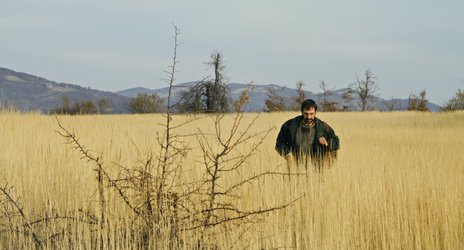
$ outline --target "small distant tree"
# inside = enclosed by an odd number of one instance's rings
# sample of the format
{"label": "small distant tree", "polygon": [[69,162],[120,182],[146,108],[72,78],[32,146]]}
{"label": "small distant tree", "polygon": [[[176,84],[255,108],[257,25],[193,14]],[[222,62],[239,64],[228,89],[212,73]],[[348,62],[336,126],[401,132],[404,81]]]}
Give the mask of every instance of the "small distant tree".
{"label": "small distant tree", "polygon": [[426,111],[430,111],[428,107],[427,106],[428,101],[426,98],[426,92],[427,91],[423,90],[417,95],[412,94],[409,96],[408,105],[408,110],[413,111],[419,111],[423,112]]}
{"label": "small distant tree", "polygon": [[355,82],[350,85],[351,89],[353,89],[354,93],[359,99],[359,106],[362,112],[372,108],[372,103],[374,100],[374,98],[377,94],[379,88],[375,81],[376,78],[370,69],[366,69],[363,80],[358,77]]}
{"label": "small distant tree", "polygon": [[69,112],[71,109],[71,100],[70,102],[68,95],[67,97],[66,95],[61,97],[62,101],[62,104],[61,109]]}
{"label": "small distant tree", "polygon": [[428,99],[426,97],[426,90],[422,90],[419,94],[419,98],[418,109],[420,111],[429,111],[431,110],[427,107]]}
{"label": "small distant tree", "polygon": [[385,111],[393,111],[398,109],[399,108],[398,105],[399,105],[398,101],[395,97],[391,97],[391,99],[389,100],[385,100],[383,103],[383,108],[381,108]]}
{"label": "small distant tree", "polygon": [[333,95],[333,90],[335,89],[330,89],[325,81],[322,80],[319,85],[319,86],[322,91],[321,95],[320,93],[319,95],[321,111],[330,112],[338,111],[337,110],[338,102],[331,100],[331,99]]}
{"label": "small distant tree", "polygon": [[130,112],[135,113],[142,113],[140,114],[149,113],[155,113],[162,112],[164,108],[164,100],[161,98],[155,93],[150,94],[146,93],[139,93],[136,98],[132,98],[129,104],[129,108]]}
{"label": "small distant tree", "polygon": [[344,111],[351,111],[353,108],[353,103],[354,99],[353,95],[354,93],[353,89],[350,88],[352,87],[348,87],[342,94],[341,96],[344,101],[343,110]]}
{"label": "small distant tree", "polygon": [[243,112],[246,105],[249,101],[251,92],[253,91],[253,82],[248,83],[248,84],[247,88],[243,90],[239,98],[233,102],[234,111],[237,112]]}
{"label": "small distant tree", "polygon": [[407,110],[411,111],[415,111],[417,107],[418,98],[414,94],[410,94],[408,100],[408,106]]}
{"label": "small distant tree", "polygon": [[68,96],[65,95],[61,97],[62,104],[61,106],[50,110],[50,113],[55,114],[67,114],[71,115],[76,114],[77,110],[76,112],[75,107],[73,107],[70,100]]}
{"label": "small distant tree", "polygon": [[464,110],[464,91],[463,91],[460,89],[458,89],[454,97],[450,98],[441,109],[444,111],[449,111]]}
{"label": "small distant tree", "polygon": [[98,113],[102,114],[106,114],[108,111],[109,105],[108,100],[103,98],[104,99],[99,100],[97,104],[98,104]]}
{"label": "small distant tree", "polygon": [[15,106],[13,102],[7,99],[0,99],[0,112],[3,111],[18,111],[18,110]]}
{"label": "small distant tree", "polygon": [[98,113],[96,105],[92,102],[94,101],[86,100],[88,101],[84,101],[77,106],[79,111],[78,113],[81,114],[94,114]]}
{"label": "small distant tree", "polygon": [[285,96],[281,95],[278,90],[274,87],[270,86],[268,89],[267,98],[265,101],[265,111],[270,112],[283,111],[287,110],[286,104],[286,100]]}
{"label": "small distant tree", "polygon": [[306,94],[303,88],[304,88],[305,85],[304,81],[301,80],[296,82],[296,87],[297,95],[293,97],[292,98],[292,110],[298,111],[299,109],[300,111],[301,104],[306,98]]}

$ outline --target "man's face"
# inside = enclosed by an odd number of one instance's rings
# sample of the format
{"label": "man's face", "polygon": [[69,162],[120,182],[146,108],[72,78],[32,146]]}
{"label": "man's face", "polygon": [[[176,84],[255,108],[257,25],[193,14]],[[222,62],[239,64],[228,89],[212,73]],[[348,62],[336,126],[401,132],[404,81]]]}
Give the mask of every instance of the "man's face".
{"label": "man's face", "polygon": [[314,107],[308,109],[304,109],[302,113],[304,121],[306,124],[310,124],[314,122],[314,119],[316,115],[316,111]]}

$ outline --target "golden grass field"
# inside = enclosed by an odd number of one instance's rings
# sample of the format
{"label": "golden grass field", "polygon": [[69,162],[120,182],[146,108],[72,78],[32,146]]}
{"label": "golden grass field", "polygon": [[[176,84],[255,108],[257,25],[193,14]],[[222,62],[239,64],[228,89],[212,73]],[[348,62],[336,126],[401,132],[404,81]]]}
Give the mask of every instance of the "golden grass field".
{"label": "golden grass field", "polygon": [[[221,249],[406,249],[464,249],[464,113],[367,112],[363,113],[318,113],[318,117],[330,124],[340,138],[341,146],[336,164],[321,175],[310,171],[305,176],[279,177],[268,176],[242,188],[239,204],[245,208],[254,209],[286,203],[298,197],[303,197],[290,207],[259,216],[256,223],[231,227],[226,231],[220,227],[216,227],[215,246]],[[56,132],[58,126],[54,117],[40,114],[22,114],[4,111],[0,116],[0,165],[1,185],[14,185],[12,192],[19,200],[29,220],[54,212],[61,213],[83,209],[93,210],[97,206],[97,185],[92,164],[87,161]],[[92,115],[88,116],[59,116],[61,123],[70,130],[76,132],[82,144],[102,156],[106,167],[111,171],[114,162],[129,165],[142,157],[149,148],[157,149],[156,134],[162,132],[162,127],[156,124],[165,121],[161,115]],[[275,128],[266,138],[258,153],[251,158],[240,172],[233,172],[223,180],[225,184],[267,170],[287,171],[287,163],[274,151],[275,139],[282,123],[298,113],[264,113],[259,117],[252,131]],[[86,224],[75,221],[69,227],[68,240],[62,240],[45,248],[92,248],[90,241],[92,232],[86,229]],[[0,233],[0,247],[4,249],[33,248],[32,237],[6,230]],[[194,137],[185,138],[191,149],[184,164],[186,176],[197,176],[202,169],[198,162],[201,152]],[[109,192],[108,203],[110,225],[131,228],[130,224],[124,221],[126,211],[120,201]],[[213,130],[213,121],[206,116],[182,128],[181,133],[196,133],[200,127],[203,131]],[[124,241],[114,231],[109,240],[111,248],[138,248],[134,243]],[[173,123],[181,123],[189,116],[173,116]],[[195,241],[186,233],[182,242]],[[256,114],[245,114],[245,124]],[[2,230],[5,230],[6,217],[2,214]],[[52,226],[49,236],[61,230]],[[246,151],[250,144],[243,144],[239,149]],[[232,114],[224,118],[232,120]],[[188,248],[196,245],[183,244]]]}

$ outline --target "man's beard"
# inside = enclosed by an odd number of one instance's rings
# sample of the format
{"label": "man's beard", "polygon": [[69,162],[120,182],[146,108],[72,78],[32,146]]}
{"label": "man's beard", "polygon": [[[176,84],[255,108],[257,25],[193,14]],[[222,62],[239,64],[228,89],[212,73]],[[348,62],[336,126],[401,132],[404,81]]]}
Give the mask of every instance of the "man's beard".
{"label": "man's beard", "polygon": [[308,119],[304,119],[305,124],[306,124],[310,125],[314,123],[314,119],[310,118],[306,118]]}

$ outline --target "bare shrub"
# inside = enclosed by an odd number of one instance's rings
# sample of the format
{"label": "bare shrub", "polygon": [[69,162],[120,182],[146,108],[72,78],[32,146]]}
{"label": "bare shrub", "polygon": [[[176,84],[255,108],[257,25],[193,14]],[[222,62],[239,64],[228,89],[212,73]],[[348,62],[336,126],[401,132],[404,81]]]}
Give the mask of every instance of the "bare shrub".
{"label": "bare shrub", "polygon": [[[253,133],[249,133],[260,115],[255,117],[248,123],[244,125],[244,112],[236,112],[232,124],[226,129],[223,119],[226,115],[218,113],[208,116],[213,120],[215,131],[212,135],[199,129],[197,134],[181,134],[176,131],[193,120],[175,124],[172,112],[175,105],[171,103],[172,91],[177,66],[178,28],[175,27],[173,60],[167,72],[169,89],[164,123],[161,124],[163,130],[156,135],[158,150],[151,149],[135,163],[130,165],[118,164],[105,164],[103,156],[87,149],[80,141],[77,135],[69,130],[57,119],[59,129],[58,133],[75,149],[80,152],[82,158],[92,163],[97,183],[98,202],[97,215],[87,212],[94,219],[88,228],[92,236],[93,247],[103,249],[111,246],[111,232],[117,232],[134,245],[144,249],[159,248],[216,248],[215,233],[211,229],[220,226],[227,228],[235,223],[253,225],[258,222],[257,216],[290,206],[295,201],[252,209],[241,208],[238,202],[240,196],[238,190],[252,182],[268,176],[284,176],[289,174],[275,171],[260,172],[242,179],[237,179],[234,184],[227,186],[224,181],[230,173],[239,172],[241,168],[248,166],[248,160],[255,154],[272,128]],[[195,136],[202,153],[201,165],[205,172],[199,180],[190,179],[185,176],[184,158],[190,153],[190,148],[182,138]],[[127,223],[118,224],[110,220],[122,220],[114,216],[108,206],[108,194],[118,197],[119,202],[131,213],[127,215],[131,224],[130,231],[126,229]],[[236,105],[240,111],[247,101],[246,96]],[[39,234],[33,234],[37,245],[44,243]],[[253,146],[244,153],[239,147],[245,144]],[[186,235],[193,236],[195,240],[187,242],[181,239]],[[74,230],[66,230],[66,236],[73,237]],[[109,170],[111,166],[117,173],[115,177]],[[33,226],[26,228],[28,232],[33,232]],[[66,217],[62,217],[66,222]]]}

